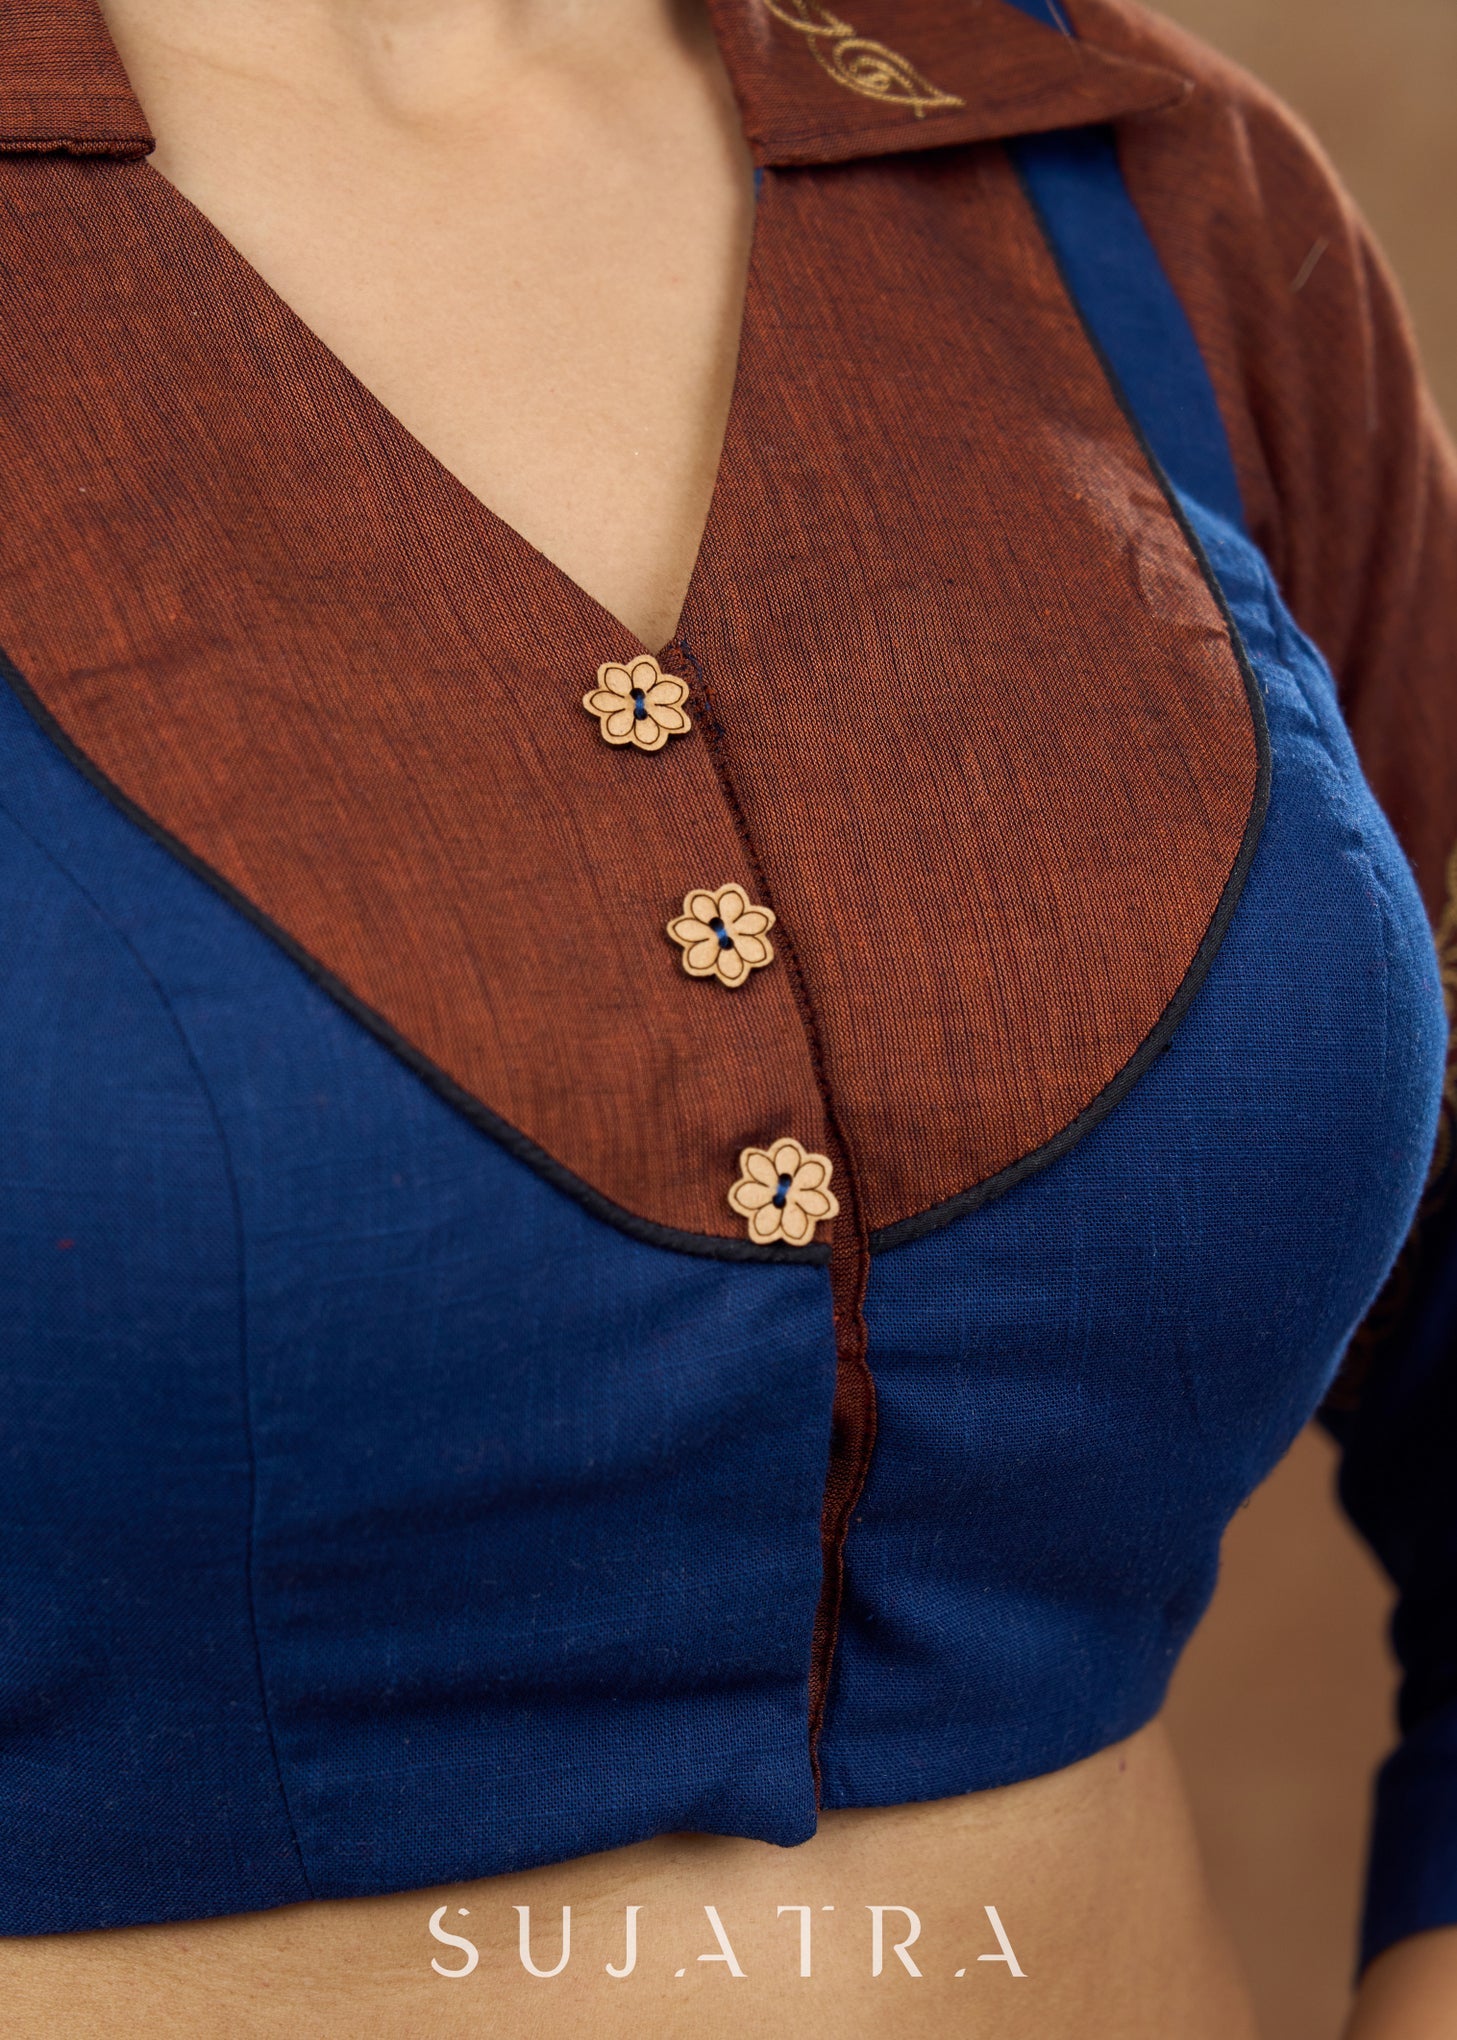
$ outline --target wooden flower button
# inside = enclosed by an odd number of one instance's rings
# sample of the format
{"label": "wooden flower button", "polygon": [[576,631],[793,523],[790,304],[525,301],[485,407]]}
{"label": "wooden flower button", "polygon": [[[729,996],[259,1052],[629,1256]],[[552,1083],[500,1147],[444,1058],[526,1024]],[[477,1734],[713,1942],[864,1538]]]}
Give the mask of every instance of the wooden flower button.
{"label": "wooden flower button", "polygon": [[689,690],[686,681],[664,673],[652,654],[642,653],[626,663],[608,662],[598,667],[596,687],[582,696],[582,707],[598,718],[602,739],[614,746],[630,745],[649,752],[663,748],[669,737],[689,732],[692,722],[682,706]]}
{"label": "wooden flower button", "polygon": [[730,885],[714,890],[696,890],[685,896],[682,914],[666,924],[669,937],[682,948],[683,967],[689,975],[702,978],[715,977],[730,988],[745,982],[753,970],[771,963],[775,952],[766,935],[776,919],[772,910],[752,904],[741,886]]}
{"label": "wooden flower button", "polygon": [[828,1188],[834,1165],[827,1157],[806,1151],[797,1141],[784,1137],[769,1149],[747,1148],[739,1156],[740,1177],[728,1191],[729,1206],[746,1219],[749,1239],[760,1245],[782,1240],[795,1247],[810,1244],[816,1225],[838,1214],[838,1201]]}

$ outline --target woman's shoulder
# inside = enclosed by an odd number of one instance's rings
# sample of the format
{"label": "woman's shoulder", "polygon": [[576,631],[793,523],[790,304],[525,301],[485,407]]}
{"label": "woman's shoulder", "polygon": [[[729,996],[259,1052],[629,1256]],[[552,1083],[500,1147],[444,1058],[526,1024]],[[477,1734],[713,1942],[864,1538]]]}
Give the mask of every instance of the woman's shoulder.
{"label": "woman's shoulder", "polygon": [[1108,56],[1177,72],[1185,91],[1176,103],[1119,121],[1119,145],[1124,172],[1163,256],[1199,298],[1236,295],[1246,317],[1274,316],[1283,320],[1322,306],[1374,251],[1357,208],[1320,143],[1300,115],[1255,76],[1181,27],[1131,0],[1060,0],[1077,35]]}
{"label": "woman's shoulder", "polygon": [[1433,798],[1431,757],[1419,769],[1394,758],[1395,732],[1434,725],[1431,694],[1450,664],[1452,559],[1457,546],[1457,464],[1428,392],[1402,296],[1358,206],[1304,121],[1267,87],[1200,41],[1129,0],[1061,0],[1077,33],[1110,57],[1176,70],[1188,83],[1178,104],[1117,122],[1120,164],[1127,187],[1194,329],[1216,392],[1238,472],[1248,523],[1301,624],[1330,659],[1366,766],[1421,873],[1430,907],[1439,911],[1457,796],[1457,733],[1440,713],[1443,792]]}

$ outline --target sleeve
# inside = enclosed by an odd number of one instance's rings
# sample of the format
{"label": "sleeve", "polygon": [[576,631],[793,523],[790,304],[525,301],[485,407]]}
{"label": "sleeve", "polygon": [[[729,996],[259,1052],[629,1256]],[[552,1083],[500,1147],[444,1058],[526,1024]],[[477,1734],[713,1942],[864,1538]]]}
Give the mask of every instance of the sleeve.
{"label": "sleeve", "polygon": [[[1182,108],[1125,122],[1118,137],[1124,177],[1201,344],[1233,449],[1247,520],[1297,619],[1330,661],[1362,766],[1416,873],[1439,948],[1450,1025],[1457,988],[1457,465],[1422,378],[1408,321],[1390,276],[1359,215],[1311,136],[1264,89],[1196,43],[1119,0],[1076,0],[1080,30],[1130,53],[1177,65],[1194,83]],[[1322,1417],[1342,1448],[1341,1501],[1399,1590],[1392,1637],[1401,1666],[1400,1743],[1378,1776],[1361,1965],[1404,1936],[1457,1922],[1457,1162],[1453,1162],[1457,1072],[1450,1050],[1441,1124],[1428,1183],[1413,1230],[1384,1291],[1354,1339]]]}

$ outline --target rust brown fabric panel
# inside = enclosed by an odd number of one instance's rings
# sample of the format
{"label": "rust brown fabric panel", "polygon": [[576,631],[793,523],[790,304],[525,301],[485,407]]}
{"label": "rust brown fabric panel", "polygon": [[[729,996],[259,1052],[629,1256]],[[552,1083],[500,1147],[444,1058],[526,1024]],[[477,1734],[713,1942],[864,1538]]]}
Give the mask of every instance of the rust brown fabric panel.
{"label": "rust brown fabric panel", "polygon": [[655,755],[609,748],[579,702],[599,663],[640,649],[627,633],[490,515],[384,413],[148,165],[85,165],[57,157],[13,161],[3,175],[5,332],[0,425],[0,643],[72,739],[136,804],[261,909],[440,1069],[625,1210],[665,1225],[740,1239],[744,1228],[724,1202],[741,1146],[789,1133],[820,1146],[820,1097],[785,974],[767,969],[736,991],[687,978],[663,929],[690,886],[746,880],[744,853],[701,741],[689,734]]}
{"label": "rust brown fabric panel", "polygon": [[1078,1115],[1132,1057],[1187,973],[1238,853],[1254,794],[1258,758],[1244,682],[1213,595],[1090,351],[1003,152],[996,148],[766,177],[741,379],[716,517],[683,627],[734,738],[736,778],[782,915],[793,930],[826,1042],[830,1088],[854,1155],[872,1229],[952,1197],[1041,1146]]}
{"label": "rust brown fabric panel", "polygon": [[1133,59],[1170,63],[1194,79],[1194,92],[1177,111],[1127,122],[1119,131],[1124,173],[1209,362],[1239,471],[1248,519],[1298,620],[1331,660],[1365,771],[1415,866],[1434,923],[1444,909],[1446,868],[1457,834],[1457,458],[1430,402],[1400,299],[1367,230],[1311,135],[1264,87],[1180,31],[1116,0],[1071,0],[1079,32]]}
{"label": "rust brown fabric panel", "polygon": [[[434,1066],[627,1213],[719,1239],[742,1236],[724,1201],[739,1148],[790,1133],[816,1147],[826,1136],[814,1061],[787,970],[763,969],[737,992],[685,977],[663,925],[691,886],[750,880],[749,855],[699,729],[652,756],[608,749],[577,702],[600,661],[637,650],[618,625],[450,478],[311,337],[219,237],[150,168],[32,159],[5,172],[7,330],[0,468],[9,541],[0,570],[0,640],[73,741],[148,815],[244,895]],[[1212,597],[1088,350],[1003,156],[992,150],[771,177],[761,198],[740,387],[685,634],[707,673],[738,792],[786,942],[803,972],[838,1120],[873,1228],[914,1216],[1045,1145],[1132,1057],[1186,974],[1238,854],[1257,764],[1244,685]]]}
{"label": "rust brown fabric panel", "polygon": [[1182,77],[1162,65],[1133,61],[1061,35],[1002,0],[918,0],[846,0],[832,9],[816,0],[709,0],[709,8],[742,108],[746,132],[761,163],[822,162],[1077,125],[1176,101],[1188,90]]}
{"label": "rust brown fabric panel", "polygon": [[65,151],[77,154],[108,153],[140,157],[154,145],[147,125],[94,0],[0,0],[0,149]]}

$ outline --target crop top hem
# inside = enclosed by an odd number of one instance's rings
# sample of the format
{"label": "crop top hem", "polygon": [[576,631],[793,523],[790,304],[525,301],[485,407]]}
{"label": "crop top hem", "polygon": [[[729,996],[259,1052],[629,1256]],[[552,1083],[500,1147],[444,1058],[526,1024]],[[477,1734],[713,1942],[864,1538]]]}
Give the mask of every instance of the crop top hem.
{"label": "crop top hem", "polygon": [[1457,1704],[1456,1700],[1409,1731],[1384,1764],[1376,1781],[1366,1903],[1361,1936],[1360,1967],[1362,1971],[1389,1947],[1408,1936],[1457,1924]]}

